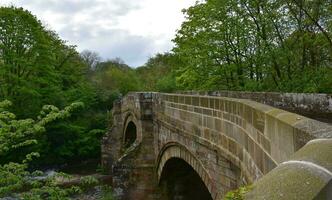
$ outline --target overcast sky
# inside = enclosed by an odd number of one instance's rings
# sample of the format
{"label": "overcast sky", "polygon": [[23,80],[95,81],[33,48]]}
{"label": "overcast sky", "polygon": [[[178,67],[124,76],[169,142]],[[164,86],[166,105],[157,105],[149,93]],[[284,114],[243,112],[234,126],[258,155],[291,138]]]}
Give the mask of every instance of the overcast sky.
{"label": "overcast sky", "polygon": [[87,49],[97,52],[105,59],[120,57],[128,64],[135,67],[144,64],[148,58],[159,52],[162,53],[170,50],[173,45],[171,41],[175,36],[175,32],[180,26],[184,18],[181,10],[195,4],[195,0],[0,0],[0,5],[11,5],[20,6],[31,11],[35,15],[49,28],[56,31],[62,39],[66,40],[71,44],[77,45],[78,52]]}

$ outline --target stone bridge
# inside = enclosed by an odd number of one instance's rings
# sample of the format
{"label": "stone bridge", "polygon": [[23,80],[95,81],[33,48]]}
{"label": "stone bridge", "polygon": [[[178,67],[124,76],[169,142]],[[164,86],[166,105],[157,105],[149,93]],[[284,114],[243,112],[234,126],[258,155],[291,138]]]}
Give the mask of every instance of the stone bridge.
{"label": "stone bridge", "polygon": [[[130,93],[120,100],[114,103],[112,127],[107,135],[103,138],[102,151],[102,167],[113,175],[113,186],[118,199],[223,199],[226,193],[241,186],[254,183],[253,188],[246,196],[247,199],[332,199],[332,126],[309,118],[247,99],[202,95],[196,93],[178,94],[154,93]],[[320,102],[322,106],[332,110],[331,96],[326,96],[325,104]],[[304,108],[309,108],[311,103],[307,101],[300,104]]]}

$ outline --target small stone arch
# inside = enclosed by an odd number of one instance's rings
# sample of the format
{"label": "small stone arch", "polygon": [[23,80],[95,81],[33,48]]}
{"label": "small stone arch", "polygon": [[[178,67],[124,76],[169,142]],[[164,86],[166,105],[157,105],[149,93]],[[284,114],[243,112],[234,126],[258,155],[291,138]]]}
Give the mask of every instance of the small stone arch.
{"label": "small stone arch", "polygon": [[158,182],[160,185],[163,170],[167,162],[171,159],[176,158],[180,159],[184,161],[197,173],[204,184],[208,190],[212,198],[212,199],[216,199],[217,195],[218,197],[218,192],[216,187],[211,177],[208,172],[203,165],[202,162],[197,159],[196,156],[191,153],[187,148],[182,145],[178,143],[173,142],[165,145],[161,150],[158,156],[157,161],[157,172]]}
{"label": "small stone arch", "polygon": [[129,147],[134,143],[140,143],[142,140],[142,129],[140,121],[136,118],[134,114],[130,112],[129,112],[127,113],[126,113],[123,127],[122,142],[124,148],[128,148]]}
{"label": "small stone arch", "polygon": [[126,129],[124,137],[124,147],[127,148],[129,147],[136,141],[137,137],[137,128],[135,124],[131,121],[130,121],[127,126]]}

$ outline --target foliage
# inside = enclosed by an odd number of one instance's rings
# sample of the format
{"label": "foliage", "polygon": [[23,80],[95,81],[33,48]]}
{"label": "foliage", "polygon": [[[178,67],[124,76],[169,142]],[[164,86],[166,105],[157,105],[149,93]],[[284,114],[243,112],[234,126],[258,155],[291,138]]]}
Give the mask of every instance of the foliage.
{"label": "foliage", "polygon": [[107,99],[113,99],[120,95],[124,95],[131,91],[136,91],[140,89],[140,84],[139,80],[136,75],[135,71],[127,65],[120,59],[113,59],[115,60],[110,60],[103,62],[98,63],[94,71],[91,79],[97,86],[101,91],[106,98]]}
{"label": "foliage", "polygon": [[62,91],[70,89],[75,85],[71,85],[78,77],[78,66],[69,65],[69,62],[74,62],[75,56],[78,58],[72,46],[66,46],[62,40],[53,32],[45,29],[39,20],[29,12],[21,8],[7,7],[1,7],[0,12],[0,100],[8,99],[12,101],[16,107],[14,109],[19,116],[26,117],[37,113],[40,107],[45,104],[49,104],[62,106],[68,103],[64,99]]}
{"label": "foliage", "polygon": [[204,0],[185,10],[186,20],[178,31],[174,40],[176,45],[173,51],[184,63],[177,71],[177,83],[184,88],[189,89],[218,90],[216,89],[235,90],[272,91],[303,92],[332,92],[332,35],[331,28],[332,18],[331,5],[328,0],[301,1],[289,0],[278,1],[244,0],[229,0],[225,1],[211,0]]}
{"label": "foliage", "polygon": [[173,54],[169,53],[163,54],[158,54],[150,58],[145,65],[136,69],[136,71],[142,83],[142,87],[141,90],[150,91],[169,92],[173,92],[179,88],[176,84],[176,77],[174,72],[181,63],[178,57]]}
{"label": "foliage", "polygon": [[[85,107],[64,120],[47,123],[47,133],[39,136],[39,143],[33,148],[42,154],[36,164],[49,164],[62,163],[72,160],[76,160],[99,157],[100,140],[106,128],[106,115],[111,103],[104,101],[102,96],[89,78],[91,69],[99,61],[99,57],[92,53],[83,52],[81,55],[76,51],[74,46],[67,45],[55,32],[46,29],[38,19],[28,11],[22,8],[8,7],[0,7],[0,101],[7,99],[14,103],[10,109],[19,118],[28,118],[27,120],[17,122],[21,132],[32,132],[24,128],[34,123],[33,117],[37,115],[41,106],[49,104],[62,108],[72,102],[79,101],[84,103]],[[7,153],[2,161],[21,159],[16,153],[21,153],[17,150],[12,154]],[[28,146],[36,141],[33,140],[28,140],[20,145]],[[13,139],[24,140],[18,133]],[[22,151],[30,151],[29,147]],[[50,110],[54,107],[44,107]],[[5,116],[9,119],[14,116]],[[33,129],[40,128],[36,125]]]}
{"label": "foliage", "polygon": [[112,187],[105,185],[102,187],[102,196],[101,200],[113,200],[115,199],[113,195],[113,192]]}
{"label": "foliage", "polygon": [[228,192],[224,198],[224,200],[244,200],[245,198],[245,194],[249,192],[252,188],[252,186],[244,186],[242,187],[241,187],[236,190],[235,190]]}
{"label": "foliage", "polygon": [[[18,120],[14,114],[8,111],[9,106],[12,106],[11,102],[7,100],[0,102],[0,145],[0,157],[9,159],[8,161],[2,160],[3,164],[0,167],[0,197],[12,195],[19,199],[30,199],[36,200],[40,199],[61,200],[70,199],[74,194],[78,194],[98,184],[98,180],[94,177],[88,176],[81,178],[81,182],[80,186],[73,186],[69,188],[62,188],[58,185],[60,180],[69,180],[70,176],[63,173],[57,173],[53,176],[42,178],[45,175],[40,171],[29,171],[29,164],[33,159],[35,157],[39,157],[39,152],[32,152],[33,148],[28,147],[38,146],[41,136],[46,134],[47,130],[47,125],[56,121],[62,121],[68,118],[78,109],[83,109],[83,103],[74,103],[61,110],[54,106],[44,106],[36,120],[28,119]],[[12,162],[14,159],[12,154],[21,155],[14,158],[16,162]],[[107,196],[112,194],[108,191]],[[96,130],[94,134],[98,134]]]}
{"label": "foliage", "polygon": [[3,165],[0,166],[0,197],[12,193],[13,191],[17,191],[22,190],[27,183],[26,182],[25,177],[27,177],[29,173],[26,170],[27,166],[23,164],[13,163],[12,162],[7,164]]}
{"label": "foliage", "polygon": [[99,164],[96,169],[96,172],[100,174],[107,175],[108,174],[108,170],[107,167],[103,166]]}
{"label": "foliage", "polygon": [[[74,103],[61,110],[54,106],[44,106],[36,120],[30,119],[16,119],[16,116],[12,113],[8,111],[8,107],[12,103],[8,100],[0,102],[0,153],[2,165],[0,165],[0,198],[14,192],[22,192],[24,199],[40,199],[41,194],[47,192],[51,199],[63,199],[62,197],[66,196],[68,192],[57,187],[54,182],[54,179],[48,179],[45,183],[33,177],[39,176],[41,172],[37,171],[30,173],[28,170],[28,164],[32,161],[34,157],[39,157],[39,152],[33,152],[33,147],[38,145],[40,136],[41,135],[45,134],[46,130],[45,126],[48,124],[58,120],[62,120],[69,117],[75,110],[83,107],[83,103]],[[26,189],[30,192],[25,193]],[[13,155],[17,155],[14,158]]]}
{"label": "foliage", "polygon": [[7,110],[9,105],[12,104],[8,101],[4,101],[0,103],[0,150],[1,162],[4,163],[15,161],[26,163],[32,160],[32,157],[39,157],[39,153],[35,152],[29,152],[35,149],[31,147],[38,145],[38,141],[41,137],[40,136],[46,131],[45,126],[48,124],[57,120],[64,119],[70,117],[71,113],[77,109],[83,107],[83,103],[74,103],[60,111],[57,107],[49,105],[44,106],[42,110],[36,120],[30,119],[17,120],[15,115]]}
{"label": "foliage", "polygon": [[85,176],[83,177],[82,177],[80,181],[80,185],[83,189],[87,190],[87,189],[97,185],[99,182],[95,177],[91,176]]}

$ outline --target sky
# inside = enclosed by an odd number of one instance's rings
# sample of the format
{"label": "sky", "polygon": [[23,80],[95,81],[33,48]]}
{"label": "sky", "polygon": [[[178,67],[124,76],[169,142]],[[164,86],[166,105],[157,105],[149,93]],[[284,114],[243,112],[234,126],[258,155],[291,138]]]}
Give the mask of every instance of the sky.
{"label": "sky", "polygon": [[57,32],[63,40],[68,41],[68,44],[77,45],[77,50],[80,52],[86,49],[97,52],[104,60],[119,57],[132,67],[142,66],[150,56],[151,57],[157,53],[162,53],[171,50],[174,45],[171,41],[175,36],[176,30],[180,28],[181,24],[184,20],[182,9],[194,5],[196,0],[0,0],[0,6],[7,6],[12,5],[22,7],[30,11],[40,19],[46,27]]}

